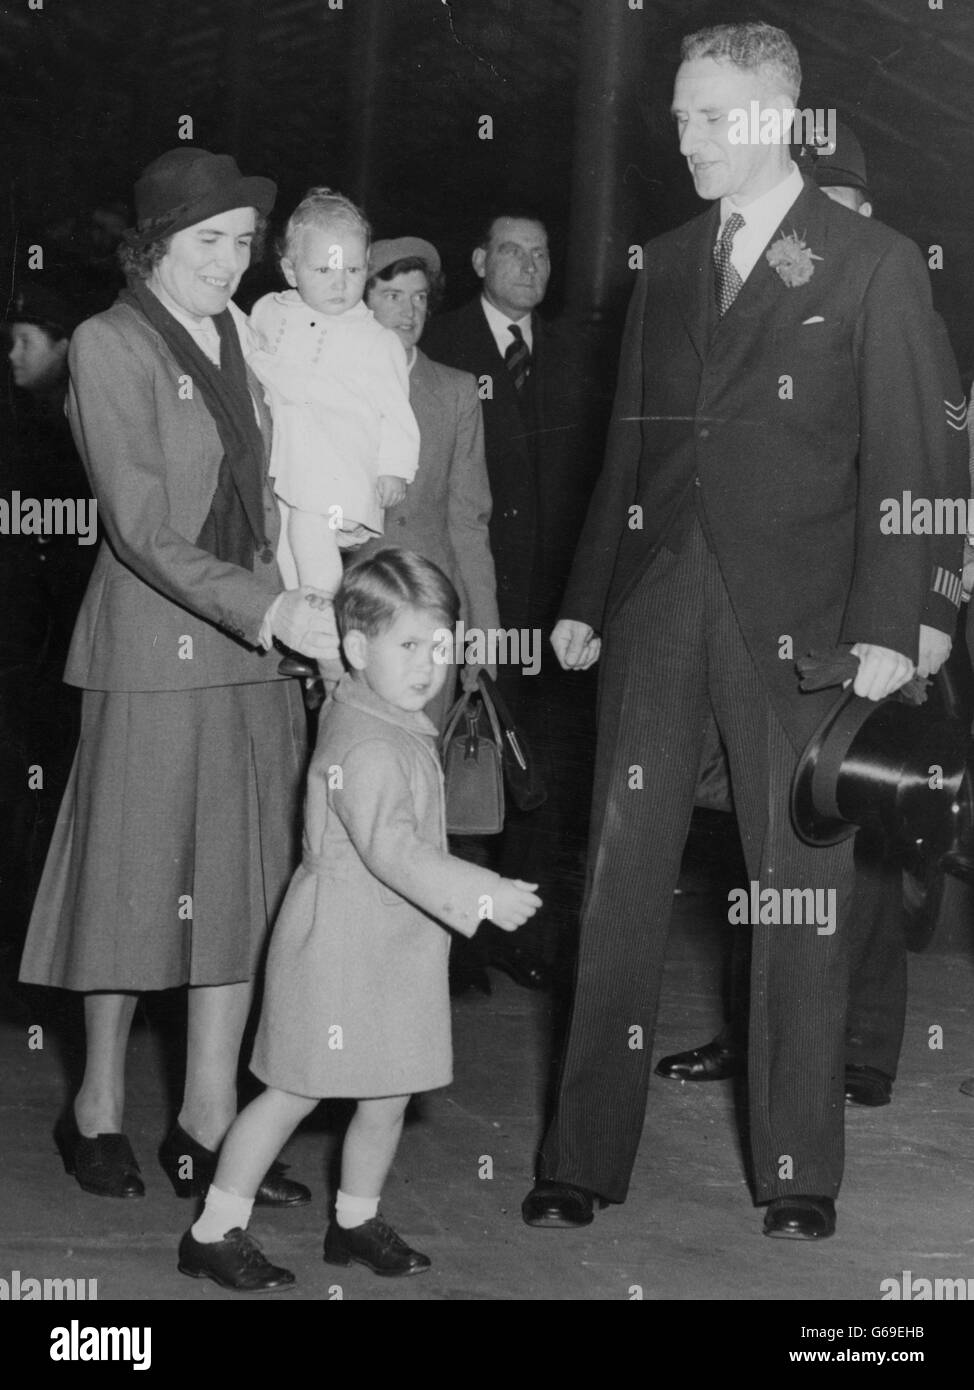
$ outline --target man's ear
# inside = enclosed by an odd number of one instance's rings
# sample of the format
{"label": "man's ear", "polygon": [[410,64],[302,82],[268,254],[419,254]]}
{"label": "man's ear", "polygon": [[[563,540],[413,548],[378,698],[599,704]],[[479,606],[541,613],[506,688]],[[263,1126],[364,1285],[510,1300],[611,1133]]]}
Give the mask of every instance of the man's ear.
{"label": "man's ear", "polygon": [[473,268],[479,278],[484,279],[485,277],[486,251],[484,247],[476,247],[472,253],[471,260]]}
{"label": "man's ear", "polygon": [[362,631],[351,628],[343,637],[342,645],[345,656],[353,670],[364,670],[367,664],[368,638]]}
{"label": "man's ear", "polygon": [[871,218],[873,214],[873,210],[872,203],[867,200],[860,204],[858,211],[863,217]]}
{"label": "man's ear", "polygon": [[288,284],[293,288],[297,288],[297,281],[293,263],[289,257],[282,257],[280,264],[281,270]]}

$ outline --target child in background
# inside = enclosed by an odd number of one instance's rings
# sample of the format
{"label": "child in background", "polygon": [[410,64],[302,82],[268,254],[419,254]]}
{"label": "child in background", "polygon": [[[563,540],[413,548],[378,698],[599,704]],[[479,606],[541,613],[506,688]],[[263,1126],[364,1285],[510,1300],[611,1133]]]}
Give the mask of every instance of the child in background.
{"label": "child in background", "polygon": [[[313,188],[288,220],[281,246],[281,269],[291,289],[261,297],[250,317],[261,346],[249,361],[269,392],[274,420],[270,470],[282,512],[282,537],[278,557],[286,588],[308,584],[332,597],[342,578],[341,548],[357,546],[383,530],[383,509],[403,501],[406,484],[416,475],[420,433],[409,404],[408,370],[404,348],[396,334],[380,325],[362,301],[367,274],[370,227],[362,212],[349,200],[327,188]],[[342,675],[338,662],[322,671],[328,680]],[[287,673],[302,674],[296,665]]]}
{"label": "child in background", "polygon": [[303,855],[272,933],[262,1010],[251,1067],[268,1088],[239,1115],[226,1137],[203,1214],[180,1243],[179,1271],[241,1291],[277,1290],[295,1282],[292,1272],[270,1264],[246,1230],[257,1186],[281,1146],[323,1097],[347,1097],[359,1101],[342,1149],[341,1188],[323,1246],[329,1264],[362,1263],[381,1276],[411,1275],[429,1268],[429,1257],[410,1248],[378,1214],[379,1195],[395,1154],[410,1094],[450,1084],[452,1071],[447,925],[471,937],[484,915],[508,931],[526,922],[541,905],[533,884],[507,879],[447,853],[443,786],[434,726],[422,711],[442,686],[452,658],[448,640],[460,611],[456,592],[441,570],[413,552],[387,548],[349,568],[333,603],[349,667],[322,716],[308,781]]}

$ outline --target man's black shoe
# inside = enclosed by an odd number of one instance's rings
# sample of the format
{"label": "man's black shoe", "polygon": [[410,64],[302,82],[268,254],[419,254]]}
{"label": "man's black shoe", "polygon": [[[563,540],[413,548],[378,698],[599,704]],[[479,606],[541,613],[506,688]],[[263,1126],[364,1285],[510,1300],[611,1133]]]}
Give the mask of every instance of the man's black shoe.
{"label": "man's black shoe", "polygon": [[592,1223],[595,1197],[590,1191],[567,1183],[539,1180],[522,1202],[522,1216],[526,1224],[536,1227],[582,1227]]}
{"label": "man's black shoe", "polygon": [[812,1240],[825,1238],[834,1234],[836,1218],[834,1199],[828,1197],[807,1195],[798,1195],[773,1199],[768,1205],[764,1221],[764,1234],[777,1237]]}
{"label": "man's black shoe", "polygon": [[878,1069],[867,1066],[847,1064],[845,1068],[845,1098],[847,1103],[863,1106],[874,1107],[884,1106],[890,1103],[893,1080],[889,1075]]}
{"label": "man's black shoe", "polygon": [[684,1081],[719,1081],[743,1075],[746,1068],[746,1056],[734,1049],[726,1047],[716,1039],[698,1048],[670,1055],[661,1059],[655,1068],[656,1074],[669,1079]]}

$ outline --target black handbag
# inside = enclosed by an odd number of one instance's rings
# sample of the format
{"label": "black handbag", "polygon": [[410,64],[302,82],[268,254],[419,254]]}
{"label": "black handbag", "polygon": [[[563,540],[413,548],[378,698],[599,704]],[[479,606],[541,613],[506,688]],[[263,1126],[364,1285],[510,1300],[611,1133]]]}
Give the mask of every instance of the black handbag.
{"label": "black handbag", "polygon": [[532,756],[526,737],[516,726],[496,684],[484,670],[478,673],[478,685],[488,709],[492,703],[501,732],[503,769],[507,788],[516,806],[522,811],[533,811],[545,802],[547,793],[536,759]]}
{"label": "black handbag", "polygon": [[503,830],[505,809],[502,767],[502,734],[493,708],[487,705],[480,692],[465,691],[450,711],[440,745],[444,773],[447,832],[451,834],[466,835],[496,834]]}

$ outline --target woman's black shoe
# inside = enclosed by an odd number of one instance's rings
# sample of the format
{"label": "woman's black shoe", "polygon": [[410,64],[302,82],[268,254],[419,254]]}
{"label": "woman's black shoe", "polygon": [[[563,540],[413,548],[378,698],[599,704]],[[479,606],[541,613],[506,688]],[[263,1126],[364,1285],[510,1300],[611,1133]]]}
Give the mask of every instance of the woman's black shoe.
{"label": "woman's black shoe", "polygon": [[429,1269],[431,1265],[429,1257],[409,1247],[379,1215],[361,1225],[347,1229],[339,1226],[337,1220],[332,1220],[327,1230],[324,1242],[323,1258],[325,1263],[346,1266],[354,1262],[361,1263],[379,1275],[389,1277],[414,1275]]}
{"label": "woman's black shoe", "polygon": [[127,1137],[121,1133],[103,1133],[92,1138],[80,1134],[72,1107],[68,1108],[55,1127],[54,1137],[67,1173],[75,1177],[82,1189],[95,1195],[119,1198],[141,1198],[146,1194],[138,1163]]}
{"label": "woman's black shoe", "polygon": [[[176,1196],[181,1198],[204,1197],[217,1169],[218,1153],[208,1149],[190,1136],[177,1122],[173,1126],[160,1147],[158,1155],[161,1166],[169,1178]],[[255,1205],[278,1207],[287,1207],[304,1205],[311,1201],[311,1192],[306,1186],[284,1176],[287,1166],[275,1160],[259,1186],[255,1199]]]}
{"label": "woman's black shoe", "polygon": [[180,1272],[194,1278],[209,1278],[222,1287],[241,1292],[273,1291],[291,1287],[295,1282],[295,1275],[285,1268],[275,1266],[266,1259],[257,1241],[240,1228],[232,1228],[219,1242],[201,1243],[195,1240],[190,1229],[183,1236],[179,1245],[178,1268]]}

